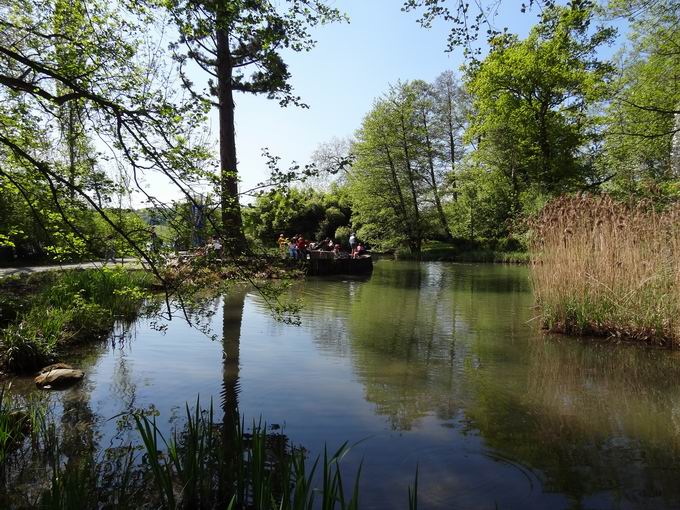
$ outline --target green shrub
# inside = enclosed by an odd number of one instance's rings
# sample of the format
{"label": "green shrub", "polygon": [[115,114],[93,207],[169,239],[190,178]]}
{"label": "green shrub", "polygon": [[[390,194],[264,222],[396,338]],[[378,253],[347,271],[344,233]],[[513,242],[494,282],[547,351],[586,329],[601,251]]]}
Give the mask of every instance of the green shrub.
{"label": "green shrub", "polygon": [[23,321],[18,324],[9,325],[3,332],[0,347],[2,351],[1,361],[5,368],[13,372],[22,373],[33,371],[49,362],[52,358],[56,342],[48,342],[40,335],[37,327],[29,322]]}
{"label": "green shrub", "polygon": [[352,231],[349,226],[341,226],[336,229],[334,238],[335,242],[341,244],[342,248],[349,249],[349,238]]}

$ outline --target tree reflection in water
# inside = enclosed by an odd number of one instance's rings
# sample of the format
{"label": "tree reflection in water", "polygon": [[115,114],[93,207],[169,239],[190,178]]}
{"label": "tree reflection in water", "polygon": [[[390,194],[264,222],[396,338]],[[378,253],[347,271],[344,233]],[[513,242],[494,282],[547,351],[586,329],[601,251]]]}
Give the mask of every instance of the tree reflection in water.
{"label": "tree reflection in water", "polygon": [[675,507],[680,505],[680,392],[680,354],[641,347],[605,344],[562,337],[545,337],[531,321],[533,304],[526,268],[396,263],[383,268],[378,264],[371,280],[359,285],[348,305],[343,304],[343,286],[318,293],[310,282],[305,296],[322,296],[304,300],[315,322],[315,340],[323,349],[332,347],[335,354],[350,352],[355,375],[364,387],[364,398],[375,405],[375,413],[385,416],[393,431],[415,431],[429,415],[454,428],[453,434],[479,435],[486,455],[533,470],[541,480],[543,491],[564,494],[574,507],[621,502]]}

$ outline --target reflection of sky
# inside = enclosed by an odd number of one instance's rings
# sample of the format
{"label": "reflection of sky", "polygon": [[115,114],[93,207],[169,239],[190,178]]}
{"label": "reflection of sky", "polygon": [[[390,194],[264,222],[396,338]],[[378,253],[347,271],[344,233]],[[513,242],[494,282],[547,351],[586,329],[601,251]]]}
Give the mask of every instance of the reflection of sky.
{"label": "reflection of sky", "polygon": [[[568,339],[546,342],[525,322],[531,315],[525,268],[421,264],[413,278],[414,265],[380,262],[369,281],[310,280],[291,290],[292,297],[303,299],[302,327],[275,323],[257,293],[246,294],[240,331],[239,404],[244,417],[282,425],[292,441],[318,454],[326,441],[332,450],[344,442],[357,443],[344,463],[350,478],[363,459],[362,508],[406,508],[407,489],[419,465],[421,508],[563,508],[569,500],[560,493],[575,484],[559,478],[575,471],[589,507],[609,508],[614,494],[603,490],[621,484],[637,498],[653,467],[677,475],[668,465],[667,451],[677,433],[678,394],[672,356],[633,348],[594,347]],[[114,422],[106,420],[126,410],[153,406],[161,413],[158,423],[168,432],[169,420],[183,417],[185,401],[192,404],[199,393],[205,406],[212,396],[218,420],[223,382],[222,341],[213,341],[181,321],[170,322],[166,333],[150,329],[148,321],[138,321],[129,340],[112,348],[96,347],[82,358],[87,380],[79,387],[50,395],[68,410],[80,399],[96,416],[101,448],[116,443]],[[223,323],[221,304],[211,322],[218,337]],[[413,325],[404,341],[393,329]],[[679,501],[674,490],[670,502]],[[623,497],[621,507],[630,506]]]}

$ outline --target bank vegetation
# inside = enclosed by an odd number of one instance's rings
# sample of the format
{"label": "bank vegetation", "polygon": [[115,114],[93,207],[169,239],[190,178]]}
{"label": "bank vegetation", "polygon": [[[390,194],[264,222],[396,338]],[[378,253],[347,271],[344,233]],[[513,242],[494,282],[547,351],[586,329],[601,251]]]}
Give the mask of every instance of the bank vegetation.
{"label": "bank vegetation", "polygon": [[535,234],[532,259],[532,276],[537,302],[545,327],[552,331],[574,334],[604,336],[676,347],[680,346],[680,203],[661,208],[646,200],[633,205],[618,202],[607,196],[599,197],[582,196],[555,200],[548,205],[532,226]]}

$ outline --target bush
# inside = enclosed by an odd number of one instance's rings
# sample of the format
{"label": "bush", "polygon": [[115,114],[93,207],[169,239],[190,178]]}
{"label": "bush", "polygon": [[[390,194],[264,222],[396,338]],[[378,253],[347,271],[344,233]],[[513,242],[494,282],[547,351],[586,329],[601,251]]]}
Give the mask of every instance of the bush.
{"label": "bush", "polygon": [[525,247],[520,240],[512,237],[504,238],[497,240],[495,248],[497,251],[504,252],[520,252],[525,251]]}
{"label": "bush", "polygon": [[349,226],[343,226],[336,229],[334,237],[335,242],[341,244],[342,248],[349,249],[349,238],[352,231]]}

